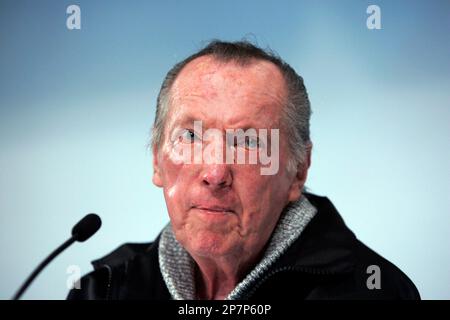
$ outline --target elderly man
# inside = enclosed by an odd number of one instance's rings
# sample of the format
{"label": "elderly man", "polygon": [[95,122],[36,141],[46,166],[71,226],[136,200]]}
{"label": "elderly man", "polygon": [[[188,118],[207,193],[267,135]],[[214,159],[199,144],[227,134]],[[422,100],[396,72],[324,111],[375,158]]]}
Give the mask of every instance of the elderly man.
{"label": "elderly man", "polygon": [[163,189],[170,221],[154,242],[147,244],[125,244],[102,259],[93,262],[95,270],[81,279],[81,289],[72,289],[69,299],[248,299],[269,298],[308,299],[419,299],[419,293],[408,277],[392,264],[361,243],[347,227],[329,199],[306,192],[304,187],[311,160],[311,143],[309,133],[310,105],[302,78],[287,64],[275,55],[246,42],[226,42],[214,41],[200,51],[174,66],[166,76],[159,95],[152,137],[154,184]]}

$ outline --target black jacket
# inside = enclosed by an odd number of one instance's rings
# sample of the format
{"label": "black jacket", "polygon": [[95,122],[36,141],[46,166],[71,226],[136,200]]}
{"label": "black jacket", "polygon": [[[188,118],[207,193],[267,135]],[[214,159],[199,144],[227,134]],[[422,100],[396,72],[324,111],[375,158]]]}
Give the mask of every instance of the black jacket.
{"label": "black jacket", "polygon": [[[247,295],[246,299],[402,299],[421,299],[417,289],[408,277],[394,265],[360,242],[346,226],[332,203],[326,198],[307,193],[306,197],[318,210],[316,215],[308,224],[299,237],[271,267],[264,278],[260,279]],[[171,298],[160,271],[158,260],[159,237],[151,244],[125,244],[101,259],[92,262],[95,270],[81,279],[81,289],[74,289],[69,292],[68,299],[151,299],[162,300]],[[380,288],[369,289],[367,282],[374,283],[369,278],[373,273],[368,267],[374,265],[380,268]]]}

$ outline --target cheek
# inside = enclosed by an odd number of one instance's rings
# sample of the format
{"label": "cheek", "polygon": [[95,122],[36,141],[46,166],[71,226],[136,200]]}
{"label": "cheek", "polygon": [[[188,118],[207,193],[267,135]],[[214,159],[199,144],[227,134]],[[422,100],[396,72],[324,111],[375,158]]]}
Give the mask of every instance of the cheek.
{"label": "cheek", "polygon": [[278,174],[269,176],[270,175],[260,175],[259,169],[253,169],[241,168],[243,169],[236,173],[234,182],[238,193],[244,206],[251,208],[253,206],[261,207],[261,206],[270,204],[273,202],[279,203],[282,199],[287,199],[289,187],[292,180],[281,170]]}
{"label": "cheek", "polygon": [[241,179],[236,179],[236,188],[239,195],[243,208],[242,222],[245,230],[246,229],[251,233],[255,232],[258,233],[261,229],[270,232],[278,219],[279,215],[288,202],[289,180],[286,176],[281,174],[272,176],[262,176],[257,173],[244,170],[241,174]]}
{"label": "cheek", "polygon": [[164,156],[162,160],[162,167],[161,173],[163,185],[163,190],[166,204],[172,223],[175,227],[183,222],[187,204],[187,191],[192,183],[193,168],[187,168],[186,165],[173,163],[169,157]]}

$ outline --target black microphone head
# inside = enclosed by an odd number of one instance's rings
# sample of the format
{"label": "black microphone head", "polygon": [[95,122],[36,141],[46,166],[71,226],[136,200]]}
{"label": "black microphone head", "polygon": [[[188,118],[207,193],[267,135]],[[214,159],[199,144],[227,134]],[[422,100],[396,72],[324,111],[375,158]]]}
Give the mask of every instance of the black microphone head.
{"label": "black microphone head", "polygon": [[101,226],[101,220],[99,216],[91,212],[82,219],[73,227],[72,231],[72,235],[75,240],[81,242],[85,241],[98,231]]}

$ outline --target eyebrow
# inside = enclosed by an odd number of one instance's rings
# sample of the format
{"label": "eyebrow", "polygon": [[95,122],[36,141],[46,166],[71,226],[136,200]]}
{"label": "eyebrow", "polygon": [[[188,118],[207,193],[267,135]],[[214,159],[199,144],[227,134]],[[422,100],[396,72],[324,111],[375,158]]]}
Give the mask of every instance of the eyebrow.
{"label": "eyebrow", "polygon": [[[208,127],[205,128],[205,120],[189,115],[189,116],[182,118],[184,119],[177,120],[173,122],[173,126],[186,126],[193,127],[194,123],[194,121],[201,121],[204,129],[208,129]],[[240,129],[244,131],[244,132],[250,129],[253,129],[257,131],[257,132],[261,129],[269,129],[267,130],[274,129],[269,127],[263,126],[257,126],[253,124],[251,124],[247,122],[242,126],[225,127],[224,130],[230,129],[232,130],[236,130]]]}
{"label": "eyebrow", "polygon": [[185,126],[189,124],[193,126],[195,120],[196,121],[200,121],[204,122],[204,121],[198,118],[194,117],[190,115],[186,117],[183,117],[182,119],[174,121],[173,125]]}
{"label": "eyebrow", "polygon": [[[202,121],[202,125],[205,127],[205,123],[207,123],[207,119],[202,119],[202,116],[206,118],[208,114],[205,112],[200,112],[196,115],[191,113],[187,110],[181,113],[181,117],[173,122],[173,126],[185,126],[189,125],[190,127],[194,125],[194,121]],[[243,117],[237,119],[231,119],[234,123],[239,125],[227,127],[224,129],[241,129],[245,131],[249,129],[274,129],[271,125],[275,124],[273,122],[262,126],[255,123],[250,119]]]}

